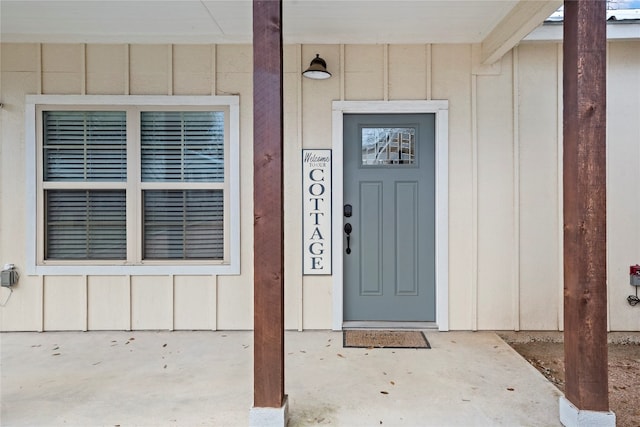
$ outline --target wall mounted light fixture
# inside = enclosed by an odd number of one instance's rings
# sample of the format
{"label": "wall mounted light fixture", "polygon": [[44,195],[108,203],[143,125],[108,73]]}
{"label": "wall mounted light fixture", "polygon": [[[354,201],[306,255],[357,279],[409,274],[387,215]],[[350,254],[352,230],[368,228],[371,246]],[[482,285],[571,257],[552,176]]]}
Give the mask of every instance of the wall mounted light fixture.
{"label": "wall mounted light fixture", "polygon": [[309,67],[301,74],[305,77],[313,79],[326,79],[331,77],[331,73],[327,71],[326,66],[326,61],[319,57],[319,54],[316,54],[316,56],[311,62]]}

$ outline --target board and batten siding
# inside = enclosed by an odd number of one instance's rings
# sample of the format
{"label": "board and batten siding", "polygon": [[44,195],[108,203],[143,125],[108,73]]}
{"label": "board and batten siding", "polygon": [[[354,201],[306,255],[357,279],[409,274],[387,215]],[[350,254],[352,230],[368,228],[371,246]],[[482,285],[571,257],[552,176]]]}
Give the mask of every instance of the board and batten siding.
{"label": "board and batten siding", "polygon": [[637,306],[632,308],[627,304],[620,304],[633,292],[629,282],[629,265],[640,264],[640,170],[638,166],[640,159],[640,41],[625,43],[610,43],[608,47],[607,125],[607,210],[607,244],[609,319],[609,329],[614,330],[640,330],[640,314]]}
{"label": "board and batten siding", "polygon": [[[284,52],[285,276],[285,320],[287,329],[329,329],[332,325],[332,280],[330,276],[303,276],[301,250],[301,149],[331,148],[331,101],[448,99],[449,105],[449,329],[562,330],[562,119],[562,50],[559,44],[525,42],[491,66],[479,66],[477,45],[287,45]],[[245,45],[194,45],[2,44],[0,90],[2,94],[0,160],[0,264],[14,263],[23,271],[26,260],[24,110],[25,94],[126,95],[236,95],[240,96],[241,274],[233,276],[30,276],[23,274],[6,307],[0,308],[0,331],[18,330],[251,329],[253,320],[252,47]],[[609,42],[608,66],[608,230],[609,324],[611,330],[640,330],[639,310],[628,305],[625,297],[634,291],[628,284],[628,266],[640,262],[640,172],[637,166],[640,154],[640,41]],[[333,77],[324,81],[304,80],[300,74],[317,52],[326,60]],[[0,303],[6,299],[8,290],[1,289]]]}

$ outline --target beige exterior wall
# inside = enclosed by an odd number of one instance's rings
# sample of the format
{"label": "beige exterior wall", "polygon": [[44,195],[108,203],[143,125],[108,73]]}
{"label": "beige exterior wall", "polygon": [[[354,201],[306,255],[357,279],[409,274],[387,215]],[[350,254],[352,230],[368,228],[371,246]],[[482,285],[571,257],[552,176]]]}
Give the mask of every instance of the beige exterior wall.
{"label": "beige exterior wall", "polygon": [[[490,67],[478,65],[476,47],[469,45],[289,45],[285,47],[284,81],[285,171],[285,321],[288,329],[329,329],[332,324],[332,279],[328,276],[303,276],[301,261],[301,148],[331,148],[331,103],[335,100],[408,100],[445,99],[449,101],[449,329],[562,330],[561,101],[561,47],[554,43],[526,43],[507,53],[500,62]],[[0,264],[13,262],[23,271],[26,261],[24,107],[26,94],[236,95],[240,96],[241,232],[241,275],[232,276],[28,276],[24,272],[7,305],[0,309],[0,330],[219,329],[251,329],[253,320],[252,46],[232,45],[98,45],[2,44],[1,49],[1,74],[0,213]],[[640,172],[637,166],[640,150],[640,41],[612,42],[609,46],[608,131],[609,304],[611,330],[640,330],[640,312],[625,301],[634,289],[628,285],[628,266],[640,262]],[[317,52],[326,60],[334,77],[325,81],[302,79],[300,73]],[[0,304],[8,297],[8,290],[0,289]]]}
{"label": "beige exterior wall", "polygon": [[624,304],[610,305],[624,299],[631,293],[628,283],[628,265],[640,264],[640,176],[640,172],[636,166],[640,157],[640,57],[640,43],[631,43],[611,44],[608,55],[609,71],[607,120],[612,125],[608,126],[607,174],[608,184],[607,193],[608,225],[608,297],[610,301],[609,322],[611,330],[640,330],[640,320],[639,305],[633,308]]}

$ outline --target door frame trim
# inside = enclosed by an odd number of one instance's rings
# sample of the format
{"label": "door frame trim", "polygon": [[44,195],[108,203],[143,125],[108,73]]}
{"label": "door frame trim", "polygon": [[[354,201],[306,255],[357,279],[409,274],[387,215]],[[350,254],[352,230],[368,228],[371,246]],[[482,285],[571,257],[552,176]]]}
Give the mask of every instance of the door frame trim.
{"label": "door frame trim", "polygon": [[435,201],[436,205],[435,218],[435,231],[436,321],[439,331],[449,331],[449,287],[448,272],[449,266],[448,245],[448,100],[418,100],[414,101],[332,101],[332,151],[333,157],[332,180],[334,184],[332,202],[332,229],[333,237],[332,251],[333,257],[332,330],[343,330],[343,266],[344,240],[342,236],[342,210],[344,201],[343,190],[343,115],[352,113],[367,114],[418,113],[435,113]]}

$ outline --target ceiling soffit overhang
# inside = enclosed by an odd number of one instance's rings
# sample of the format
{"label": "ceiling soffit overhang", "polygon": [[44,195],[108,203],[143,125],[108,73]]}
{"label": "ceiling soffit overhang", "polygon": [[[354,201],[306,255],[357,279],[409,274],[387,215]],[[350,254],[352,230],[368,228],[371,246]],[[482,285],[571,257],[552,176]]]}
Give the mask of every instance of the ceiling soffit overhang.
{"label": "ceiling soffit overhang", "polygon": [[[483,65],[495,62],[561,5],[562,1],[535,0],[283,0],[284,42],[288,44],[410,44],[437,43],[468,43],[481,45],[481,58]],[[86,43],[219,44],[252,43],[252,2],[248,0],[133,0],[129,1],[107,0],[86,0],[82,1],[62,0],[1,0],[0,5],[2,40],[8,42]]]}

